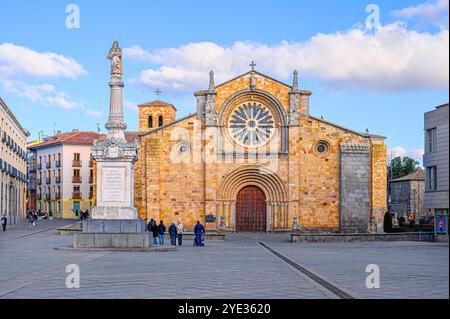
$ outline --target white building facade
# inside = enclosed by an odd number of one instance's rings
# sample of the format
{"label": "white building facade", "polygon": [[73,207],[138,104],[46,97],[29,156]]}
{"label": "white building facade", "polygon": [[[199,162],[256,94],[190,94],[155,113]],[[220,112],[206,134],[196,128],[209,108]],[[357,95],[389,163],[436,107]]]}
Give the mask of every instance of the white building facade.
{"label": "white building facade", "polygon": [[92,145],[94,141],[102,136],[94,132],[81,132],[76,131],[68,133],[63,133],[50,137],[44,138],[43,142],[29,148],[30,151],[35,153],[36,163],[36,209],[43,214],[47,213],[54,218],[78,218],[80,211],[90,210],[92,206],[93,190],[93,172],[94,164],[91,157],[92,151]]}
{"label": "white building facade", "polygon": [[0,169],[0,215],[6,214],[8,220],[8,224],[13,224],[25,217],[26,209],[27,180],[26,175],[27,171],[26,150],[27,137],[30,135],[28,131],[22,127],[9,108],[4,101],[0,98]]}

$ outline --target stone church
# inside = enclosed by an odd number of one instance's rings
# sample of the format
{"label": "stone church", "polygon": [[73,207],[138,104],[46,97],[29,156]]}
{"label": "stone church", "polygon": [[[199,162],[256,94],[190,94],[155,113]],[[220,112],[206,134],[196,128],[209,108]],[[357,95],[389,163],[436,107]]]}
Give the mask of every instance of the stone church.
{"label": "stone church", "polygon": [[135,165],[135,177],[134,200],[140,219],[161,218],[166,223],[181,221],[190,228],[198,219],[209,228],[217,228],[227,231],[279,231],[297,229],[312,231],[331,231],[354,232],[382,231],[382,222],[386,207],[386,148],[383,136],[355,131],[310,115],[310,91],[299,89],[298,74],[294,71],[292,86],[255,71],[253,67],[249,72],[218,85],[214,84],[214,72],[210,72],[208,89],[194,93],[196,100],[196,112],[177,120],[175,106],[159,100],[139,105],[139,158]]}

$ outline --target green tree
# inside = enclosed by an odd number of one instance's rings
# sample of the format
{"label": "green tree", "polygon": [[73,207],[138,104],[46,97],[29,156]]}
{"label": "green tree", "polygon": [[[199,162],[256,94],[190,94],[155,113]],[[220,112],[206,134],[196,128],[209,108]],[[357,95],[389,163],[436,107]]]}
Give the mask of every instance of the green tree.
{"label": "green tree", "polygon": [[419,164],[419,162],[409,157],[396,157],[392,159],[388,165],[388,180],[390,180],[402,177],[412,173],[418,168]]}

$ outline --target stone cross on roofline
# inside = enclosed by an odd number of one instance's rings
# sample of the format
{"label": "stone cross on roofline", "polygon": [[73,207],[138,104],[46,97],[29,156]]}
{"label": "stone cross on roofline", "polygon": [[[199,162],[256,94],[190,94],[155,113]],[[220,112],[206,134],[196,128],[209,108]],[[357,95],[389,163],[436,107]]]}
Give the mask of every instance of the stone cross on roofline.
{"label": "stone cross on roofline", "polygon": [[254,69],[256,65],[257,64],[253,61],[248,65],[250,66],[252,71],[254,71]]}
{"label": "stone cross on roofline", "polygon": [[158,87],[155,91],[156,97],[157,95],[157,100],[159,100],[159,96],[162,92]]}

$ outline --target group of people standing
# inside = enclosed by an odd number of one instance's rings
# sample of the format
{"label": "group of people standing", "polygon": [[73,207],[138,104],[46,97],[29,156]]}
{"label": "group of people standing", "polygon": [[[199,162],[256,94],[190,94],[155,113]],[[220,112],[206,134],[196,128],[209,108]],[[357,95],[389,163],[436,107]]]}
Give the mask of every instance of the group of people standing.
{"label": "group of people standing", "polygon": [[82,209],[80,212],[77,210],[75,210],[75,215],[77,218],[78,216],[80,220],[87,220],[89,216],[89,211],[87,208],[83,213]]}
{"label": "group of people standing", "polygon": [[[147,226],[147,230],[152,233],[153,240],[152,243],[154,245],[164,245],[164,238],[166,230],[163,220],[160,220],[159,224],[152,218]],[[177,226],[172,222],[168,230],[170,241],[172,246],[177,246],[177,240],[178,242],[178,246],[181,246],[183,241],[184,226],[182,224],[180,220]],[[204,246],[204,238],[205,230],[203,225],[198,220],[194,230],[195,237],[194,242],[194,246]]]}

